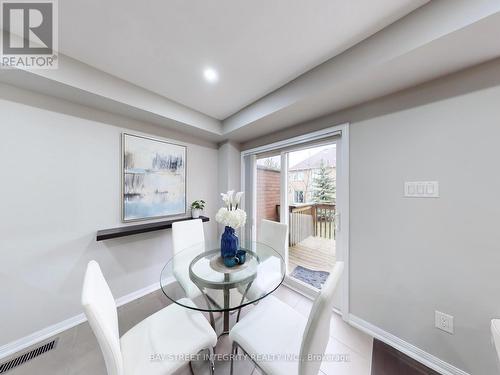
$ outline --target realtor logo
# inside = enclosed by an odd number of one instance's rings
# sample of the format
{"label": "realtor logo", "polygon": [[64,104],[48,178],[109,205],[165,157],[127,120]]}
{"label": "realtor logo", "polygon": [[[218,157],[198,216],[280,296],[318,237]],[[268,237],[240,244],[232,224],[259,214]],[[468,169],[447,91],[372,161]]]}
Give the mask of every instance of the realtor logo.
{"label": "realtor logo", "polygon": [[36,1],[32,0],[28,2],[18,1],[4,0],[0,2],[1,6],[2,34],[1,63],[3,68],[42,69],[52,69],[57,68],[57,14],[56,10],[57,5],[54,0]]}

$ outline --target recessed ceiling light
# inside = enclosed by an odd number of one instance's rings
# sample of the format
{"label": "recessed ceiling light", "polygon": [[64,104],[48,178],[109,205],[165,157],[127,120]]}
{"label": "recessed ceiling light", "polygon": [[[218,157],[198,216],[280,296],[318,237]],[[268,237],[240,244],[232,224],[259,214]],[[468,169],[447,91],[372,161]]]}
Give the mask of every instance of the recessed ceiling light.
{"label": "recessed ceiling light", "polygon": [[217,71],[212,68],[206,68],[204,71],[204,76],[207,81],[211,83],[214,83],[218,81],[218,75]]}

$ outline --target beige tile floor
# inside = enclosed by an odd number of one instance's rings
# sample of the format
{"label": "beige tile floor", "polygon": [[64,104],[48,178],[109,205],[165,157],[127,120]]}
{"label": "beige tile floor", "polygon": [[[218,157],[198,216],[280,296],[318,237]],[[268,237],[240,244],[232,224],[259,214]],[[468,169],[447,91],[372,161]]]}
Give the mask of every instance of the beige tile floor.
{"label": "beige tile floor", "polygon": [[[95,338],[87,323],[84,323],[59,335],[59,341],[56,349],[44,354],[13,370],[9,371],[7,375],[106,375],[103,359]],[[338,315],[333,313],[331,323],[331,336],[327,348],[327,354],[346,354],[349,360],[344,362],[324,362],[321,367],[321,375],[370,375],[372,344],[372,338],[357,330],[344,322]],[[158,291],[119,308],[120,330],[122,334],[143,319],[168,304],[168,300]],[[313,301],[283,286],[275,292],[275,296],[279,298],[303,315],[308,316]],[[235,364],[235,375],[257,375],[261,372],[254,367],[250,361],[240,361]],[[216,353],[230,353],[231,343],[227,336],[222,336],[216,349]],[[229,362],[217,362],[216,374],[229,374]],[[195,373],[209,373],[205,363],[200,367],[195,364]],[[180,370],[179,374],[190,374],[189,366]],[[249,306],[245,310],[247,311],[253,307]],[[235,319],[234,313],[231,319]]]}

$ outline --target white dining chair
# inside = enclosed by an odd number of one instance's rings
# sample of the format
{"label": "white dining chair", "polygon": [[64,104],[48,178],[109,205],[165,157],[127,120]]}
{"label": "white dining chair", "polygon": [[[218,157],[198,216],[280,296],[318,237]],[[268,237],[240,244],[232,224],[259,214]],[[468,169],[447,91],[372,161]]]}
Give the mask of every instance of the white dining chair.
{"label": "white dining chair", "polygon": [[[252,300],[256,300],[267,292],[275,285],[279,285],[284,273],[282,261],[277,257],[271,257],[267,259],[264,259],[258,267],[258,272],[262,274],[256,280],[250,287],[246,293],[246,297]],[[286,259],[286,252],[288,237],[288,226],[278,222],[262,219],[257,243],[268,246],[277,252],[285,262]],[[245,285],[239,288],[240,293],[245,294]]]}
{"label": "white dining chair", "polygon": [[[308,320],[290,306],[271,295],[263,300],[234,326],[229,335],[233,342],[233,354],[239,346],[251,357],[256,359],[255,363],[265,374],[302,375],[317,375],[321,365],[321,360],[306,360],[310,358],[320,358],[324,355],[330,336],[330,323],[333,305],[333,295],[342,274],[344,266],[343,262],[337,262],[331,274],[323,286],[314,302]],[[231,374],[233,370],[233,363],[231,363]]]}
{"label": "white dining chair", "polygon": [[201,219],[174,222],[172,226],[173,260],[172,263],[173,273],[188,298],[193,299],[197,298],[202,294],[200,290],[191,280],[189,276],[189,264],[195,256],[205,251],[205,240],[203,224]]}
{"label": "white dining chair", "polygon": [[283,259],[287,258],[286,257],[286,252],[288,237],[288,225],[278,222],[263,219],[261,222],[260,231],[259,235],[258,242],[266,245],[278,252]]}
{"label": "white dining chair", "polygon": [[[213,354],[213,350],[218,340],[216,334],[202,313],[178,305],[174,303],[150,316],[132,328],[120,338],[116,303],[105,279],[97,262],[92,261],[88,264],[83,284],[82,297],[81,301],[85,314],[96,337],[103,354],[108,375],[162,375],[171,374],[180,368],[189,361],[189,355],[198,353],[202,350],[207,349]],[[190,300],[183,298],[182,303],[194,306]],[[211,368],[213,373],[213,362]]]}

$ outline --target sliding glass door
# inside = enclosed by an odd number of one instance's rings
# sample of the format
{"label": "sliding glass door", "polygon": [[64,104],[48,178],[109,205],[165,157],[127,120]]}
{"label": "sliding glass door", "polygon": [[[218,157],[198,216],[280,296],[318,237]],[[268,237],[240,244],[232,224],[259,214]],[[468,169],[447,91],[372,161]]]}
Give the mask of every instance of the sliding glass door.
{"label": "sliding glass door", "polygon": [[[245,199],[248,218],[245,235],[254,240],[259,241],[260,225],[263,219],[281,222],[288,225],[289,231],[286,253],[287,273],[286,284],[303,293],[314,296],[325,282],[337,261],[348,261],[348,223],[341,228],[340,224],[341,212],[348,218],[348,203],[347,124],[320,134],[313,134],[247,151],[242,152],[242,182],[245,192]],[[335,297],[335,307],[347,315],[348,304],[347,267],[342,283]]]}
{"label": "sliding glass door", "polygon": [[331,271],[335,263],[335,228],[336,174],[336,154],[337,150],[335,141],[331,141],[326,144],[318,146],[313,146],[287,152],[288,164],[288,185],[287,190],[289,234],[288,272],[291,277],[315,289],[320,289]]}

